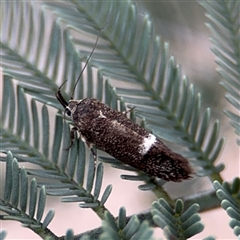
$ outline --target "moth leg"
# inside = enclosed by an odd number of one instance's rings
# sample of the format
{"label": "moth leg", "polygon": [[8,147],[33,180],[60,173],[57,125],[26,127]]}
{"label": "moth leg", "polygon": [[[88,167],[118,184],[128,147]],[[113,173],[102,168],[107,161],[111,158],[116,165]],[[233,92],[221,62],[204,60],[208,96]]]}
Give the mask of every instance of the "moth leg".
{"label": "moth leg", "polygon": [[122,112],[122,114],[126,115],[125,116],[129,113],[133,111],[135,108],[136,107],[131,107],[131,108],[127,110]]}
{"label": "moth leg", "polygon": [[65,148],[65,150],[69,150],[72,146],[75,139],[75,132],[78,131],[77,127],[73,127],[71,130],[70,134],[71,142],[69,147],[67,148]]}
{"label": "moth leg", "polygon": [[96,169],[97,157],[97,153],[93,146],[94,145],[88,142],[86,142],[91,151],[92,155],[93,153],[94,163],[94,171]]}
{"label": "moth leg", "polygon": [[97,154],[93,147],[90,148],[90,149],[93,155],[94,159],[95,168],[96,168],[97,156]]}
{"label": "moth leg", "polygon": [[94,145],[86,140],[85,138],[81,133],[80,131],[80,136],[83,142],[85,142],[91,151],[92,155],[93,153],[94,165],[94,172],[96,168],[97,157],[97,153],[95,149],[94,150]]}

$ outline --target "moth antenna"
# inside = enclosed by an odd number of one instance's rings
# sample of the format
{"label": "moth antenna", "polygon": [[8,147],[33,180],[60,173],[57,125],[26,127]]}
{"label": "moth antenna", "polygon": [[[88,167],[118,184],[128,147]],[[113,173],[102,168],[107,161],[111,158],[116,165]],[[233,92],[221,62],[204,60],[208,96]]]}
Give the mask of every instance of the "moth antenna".
{"label": "moth antenna", "polygon": [[73,89],[70,99],[72,100],[73,98],[74,92],[77,85],[82,76],[83,73],[89,61],[92,56],[97,45],[98,41],[99,38],[101,33],[107,24],[107,21],[99,32],[95,43],[93,48],[83,68],[80,73],[78,78],[77,81],[76,81],[74,86]]}

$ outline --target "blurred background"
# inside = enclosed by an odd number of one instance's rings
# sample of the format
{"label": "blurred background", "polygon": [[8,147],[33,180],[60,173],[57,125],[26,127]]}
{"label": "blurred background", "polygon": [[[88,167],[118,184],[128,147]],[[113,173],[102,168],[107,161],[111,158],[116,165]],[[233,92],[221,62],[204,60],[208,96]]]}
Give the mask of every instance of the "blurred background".
{"label": "blurred background", "polygon": [[[222,126],[220,136],[226,136],[226,142],[218,162],[224,162],[226,167],[221,176],[227,181],[231,181],[234,176],[239,176],[239,161],[237,166],[236,159],[239,159],[239,150],[235,142],[236,137],[233,132],[228,120],[223,113],[222,109],[230,106],[224,98],[225,93],[223,89],[218,83],[221,79],[220,75],[215,71],[217,66],[214,61],[215,59],[214,54],[210,51],[211,45],[209,39],[210,33],[209,29],[204,25],[207,20],[204,14],[205,12],[204,8],[195,1],[157,1],[135,1],[141,15],[149,14],[154,24],[156,33],[161,36],[162,40],[169,43],[170,54],[174,56],[176,60],[181,66],[183,75],[186,75],[202,95],[203,103],[203,108],[212,107],[213,119],[219,118]],[[113,184],[113,192],[105,205],[117,216],[120,207],[125,206],[127,210],[127,215],[138,213],[148,208],[152,202],[157,199],[152,193],[148,193],[138,190],[138,182],[120,180],[120,175],[125,173],[124,172],[114,169],[105,164],[104,185]],[[66,228],[72,228],[75,234],[95,228],[101,225],[99,218],[90,210],[78,208],[77,203],[73,204],[66,203],[62,204],[60,198],[50,197],[47,200],[48,205],[46,211],[51,208],[55,209],[55,216],[49,227],[56,234],[60,236],[65,234]],[[201,239],[210,235],[214,236],[218,239],[235,239],[232,229],[228,226],[229,218],[224,210],[220,208],[205,212],[200,214],[205,227],[204,231],[190,239]],[[4,229],[8,230],[7,239],[39,239],[37,235],[27,229],[22,228],[19,223],[8,221],[0,221],[0,230]],[[203,178],[200,182],[191,186],[196,192],[201,189],[212,189],[207,179]],[[174,183],[167,183],[166,187],[171,194],[170,195],[175,196],[178,186]],[[165,239],[159,229],[155,234],[156,239]],[[3,172],[3,166],[0,162],[1,172]]]}

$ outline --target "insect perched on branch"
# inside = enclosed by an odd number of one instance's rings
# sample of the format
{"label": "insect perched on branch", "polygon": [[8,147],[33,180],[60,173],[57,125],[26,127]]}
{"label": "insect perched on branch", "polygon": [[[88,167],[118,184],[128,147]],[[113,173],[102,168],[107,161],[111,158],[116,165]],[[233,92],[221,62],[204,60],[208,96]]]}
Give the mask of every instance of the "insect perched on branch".
{"label": "insect perched on branch", "polygon": [[126,113],[132,111],[132,109],[125,112],[119,112],[102,103],[96,99],[91,98],[87,98],[79,100],[73,100],[73,95],[76,87],[95,49],[101,32],[105,25],[99,33],[92,51],[85,64],[74,86],[69,102],[64,99],[61,93],[61,88],[66,82],[66,81],[59,87],[56,93],[56,97],[64,108],[67,115],[71,117],[75,126],[71,130],[71,147],[74,140],[74,133],[78,131],[83,141],[85,141],[91,150],[93,154],[96,163],[97,155],[93,147],[94,145],[99,149],[104,151],[119,160],[127,164],[152,176],[155,176],[167,181],[173,181],[177,182],[190,178],[193,171],[187,159],[171,150],[158,138],[127,118]]}

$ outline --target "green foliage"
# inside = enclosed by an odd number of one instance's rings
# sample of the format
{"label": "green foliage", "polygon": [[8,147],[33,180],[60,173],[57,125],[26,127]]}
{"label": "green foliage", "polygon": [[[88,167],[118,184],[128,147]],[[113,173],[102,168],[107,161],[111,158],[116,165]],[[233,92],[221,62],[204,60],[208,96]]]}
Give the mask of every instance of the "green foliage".
{"label": "green foliage", "polygon": [[[211,30],[213,35],[211,39],[213,46],[212,50],[216,56],[217,60],[216,61],[219,67],[218,72],[223,78],[224,82],[220,82],[220,83],[228,93],[226,96],[227,101],[235,108],[236,112],[240,112],[240,101],[239,103],[240,96],[239,92],[240,86],[240,50],[239,46],[240,42],[240,37],[239,33],[240,29],[239,15],[240,3],[239,1],[230,1],[226,0],[222,1],[211,1],[205,0],[200,2],[204,6],[208,13],[207,16],[211,23],[207,23],[207,25]],[[224,111],[226,115],[230,118],[231,124],[235,129],[235,133],[240,136],[240,116],[228,109]],[[240,145],[240,138],[238,138],[237,141],[238,145]]]}
{"label": "green foliage", "polygon": [[239,237],[240,237],[240,180],[239,178],[235,178],[232,183],[231,186],[228,182],[223,182],[222,185],[217,181],[214,182],[213,185],[216,191],[216,193],[218,197],[221,201],[221,205],[223,209],[225,209],[227,213],[231,218],[229,225],[233,230],[235,235]]}
{"label": "green foliage", "polygon": [[[46,196],[62,196],[62,202],[78,202],[80,207],[92,209],[103,221],[102,229],[96,235],[98,239],[138,239],[143,236],[147,239],[152,239],[152,218],[159,227],[163,228],[167,236],[181,237],[185,239],[203,230],[198,213],[198,204],[191,204],[185,212],[182,200],[178,200],[173,211],[174,201],[163,188],[165,182],[145,174],[114,159],[101,157],[101,161],[111,163],[114,167],[138,173],[120,176],[124,179],[145,182],[138,187],[142,190],[151,190],[159,197],[164,197],[167,201],[161,199],[153,204],[153,218],[134,216],[128,219],[124,208],[120,209],[118,219],[115,219],[105,205],[112,189],[110,184],[101,193],[104,171],[103,164],[99,163],[95,171],[92,155],[88,156],[85,143],[77,139],[69,151],[64,150],[70,145],[70,128],[73,123],[63,117],[62,108],[56,99],[54,94],[62,82],[69,79],[63,89],[70,95],[76,80],[86,59],[91,51],[97,35],[107,19],[108,23],[101,36],[95,52],[74,94],[75,99],[94,97],[103,101],[113,108],[122,111],[129,107],[136,107],[131,113],[131,120],[141,121],[141,125],[160,137],[177,145],[186,147],[181,153],[191,161],[196,170],[198,177],[208,176],[211,181],[216,180],[223,182],[220,173],[224,167],[223,163],[216,166],[215,162],[222,148],[224,140],[219,137],[220,122],[212,119],[210,109],[201,109],[201,94],[196,91],[194,85],[189,83],[188,78],[182,78],[179,66],[175,62],[174,58],[169,56],[168,44],[161,41],[160,37],[155,35],[152,21],[147,14],[139,22],[139,14],[135,5],[128,1],[69,1],[52,1],[47,3],[25,2],[1,2],[1,62],[4,73],[3,84],[3,102],[0,125],[1,137],[1,152],[0,161],[5,162],[6,168],[6,178],[4,188],[4,196],[0,196],[0,211],[7,213],[0,215],[1,220],[16,220],[31,229],[44,239],[58,238],[47,227],[55,214],[51,209],[43,220]],[[233,203],[231,199],[224,197],[232,219],[231,226],[237,234],[239,230],[237,226],[239,220],[235,215],[239,214],[239,205]],[[75,239],[72,230],[67,230],[66,239]],[[82,233],[80,239],[92,239],[90,233]],[[19,168],[22,161],[32,164],[27,168]],[[200,202],[207,197],[203,194],[195,200]],[[226,87],[231,95],[228,99],[235,96],[233,90]],[[37,184],[34,176],[40,179]],[[4,230],[0,237],[5,238]],[[32,179],[29,186],[28,178]],[[223,62],[228,60],[222,57]]]}
{"label": "green foliage", "polygon": [[[45,232],[47,231],[47,227],[53,218],[54,216],[54,211],[49,209],[49,211],[44,219],[42,219],[45,208],[46,196],[45,186],[41,187],[38,194],[37,187],[37,182],[33,177],[29,187],[27,173],[24,168],[19,169],[19,165],[17,161],[10,152],[8,152],[6,162],[6,174],[4,194],[4,198],[0,200],[0,210],[6,214],[1,214],[0,217],[1,220],[12,220],[21,222],[23,227],[27,227],[31,229],[38,234],[43,237]],[[4,238],[4,231],[2,235]]]}
{"label": "green foliage", "polygon": [[72,230],[70,228],[68,231],[67,229],[66,236],[66,240],[73,240],[74,239],[74,235]]}
{"label": "green foliage", "polygon": [[7,234],[7,232],[3,230],[3,231],[0,232],[0,240],[4,240]]}
{"label": "green foliage", "polygon": [[153,240],[152,236],[153,232],[153,231],[149,226],[148,222],[146,220],[142,222],[141,223],[136,215],[133,216],[127,221],[125,208],[121,208],[119,211],[119,214],[117,222],[115,220],[110,214],[106,212],[105,220],[104,220],[102,225],[103,229],[103,232],[100,237],[100,240],[106,240],[110,239],[115,240],[120,240],[122,239],[131,240],[146,239]]}
{"label": "green foliage", "polygon": [[157,226],[164,230],[164,233],[167,239],[183,239],[181,240],[187,239],[197,234],[203,230],[204,226],[200,221],[200,217],[197,213],[199,209],[199,204],[194,204],[184,211],[184,204],[182,200],[178,199],[176,202],[174,211],[171,207],[164,199],[160,199],[152,204],[152,210],[153,220]]}

